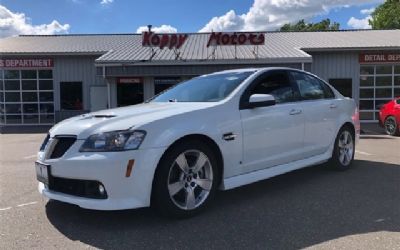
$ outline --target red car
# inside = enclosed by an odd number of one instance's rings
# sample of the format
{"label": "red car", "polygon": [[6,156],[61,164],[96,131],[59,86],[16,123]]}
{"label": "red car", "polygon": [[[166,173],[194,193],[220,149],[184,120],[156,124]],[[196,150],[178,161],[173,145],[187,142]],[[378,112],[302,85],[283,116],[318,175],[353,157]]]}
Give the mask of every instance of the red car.
{"label": "red car", "polygon": [[392,135],[400,135],[400,97],[398,97],[393,100],[385,104],[380,108],[379,117],[379,121],[380,125],[384,128],[387,134]]}

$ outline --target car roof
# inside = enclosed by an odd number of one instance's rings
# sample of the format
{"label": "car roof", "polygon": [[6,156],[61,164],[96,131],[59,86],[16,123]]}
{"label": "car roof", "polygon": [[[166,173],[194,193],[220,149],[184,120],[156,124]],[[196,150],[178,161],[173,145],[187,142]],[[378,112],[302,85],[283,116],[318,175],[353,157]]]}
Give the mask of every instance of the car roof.
{"label": "car roof", "polygon": [[263,72],[271,70],[287,70],[296,71],[305,72],[305,71],[293,68],[285,67],[263,67],[257,68],[253,67],[255,68],[248,68],[232,69],[220,71],[212,73],[213,74],[232,73],[251,72],[259,72],[263,71]]}

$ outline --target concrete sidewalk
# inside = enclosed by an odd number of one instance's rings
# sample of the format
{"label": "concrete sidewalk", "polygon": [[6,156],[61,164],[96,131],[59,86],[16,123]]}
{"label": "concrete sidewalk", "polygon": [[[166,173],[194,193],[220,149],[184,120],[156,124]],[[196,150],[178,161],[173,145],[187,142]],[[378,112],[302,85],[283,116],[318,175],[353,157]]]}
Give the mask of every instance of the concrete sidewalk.
{"label": "concrete sidewalk", "polygon": [[381,127],[380,127],[378,123],[361,123],[361,134],[378,135],[386,134],[384,129]]}

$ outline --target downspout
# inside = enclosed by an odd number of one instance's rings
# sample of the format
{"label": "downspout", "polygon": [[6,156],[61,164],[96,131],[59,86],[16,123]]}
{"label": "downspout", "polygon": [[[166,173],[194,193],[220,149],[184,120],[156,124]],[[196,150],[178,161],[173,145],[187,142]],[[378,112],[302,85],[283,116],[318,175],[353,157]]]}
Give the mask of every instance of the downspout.
{"label": "downspout", "polygon": [[111,97],[110,88],[110,84],[106,78],[105,70],[105,66],[103,64],[102,71],[103,78],[106,82],[107,86],[107,103],[108,101],[107,106],[109,110],[111,107]]}

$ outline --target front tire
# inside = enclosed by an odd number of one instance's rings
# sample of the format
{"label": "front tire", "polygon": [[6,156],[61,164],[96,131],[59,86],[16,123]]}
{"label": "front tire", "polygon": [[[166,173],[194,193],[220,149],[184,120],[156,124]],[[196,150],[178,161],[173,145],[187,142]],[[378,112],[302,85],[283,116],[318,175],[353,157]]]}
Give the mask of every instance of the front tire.
{"label": "front tire", "polygon": [[205,208],[213,198],[217,187],[219,177],[217,164],[218,162],[214,152],[208,147],[206,143],[199,141],[183,141],[171,147],[164,155],[160,161],[156,171],[153,187],[152,204],[160,213],[169,217],[184,218],[193,216]]}
{"label": "front tire", "polygon": [[329,165],[333,168],[337,170],[342,170],[340,171],[346,170],[350,168],[353,162],[355,153],[355,136],[353,130],[347,126],[343,126],[340,130],[335,141],[334,149],[333,152],[332,157],[330,160]]}
{"label": "front tire", "polygon": [[399,126],[396,121],[395,117],[391,116],[390,116],[386,118],[384,124],[385,131],[388,135],[395,136],[400,134],[400,130]]}

